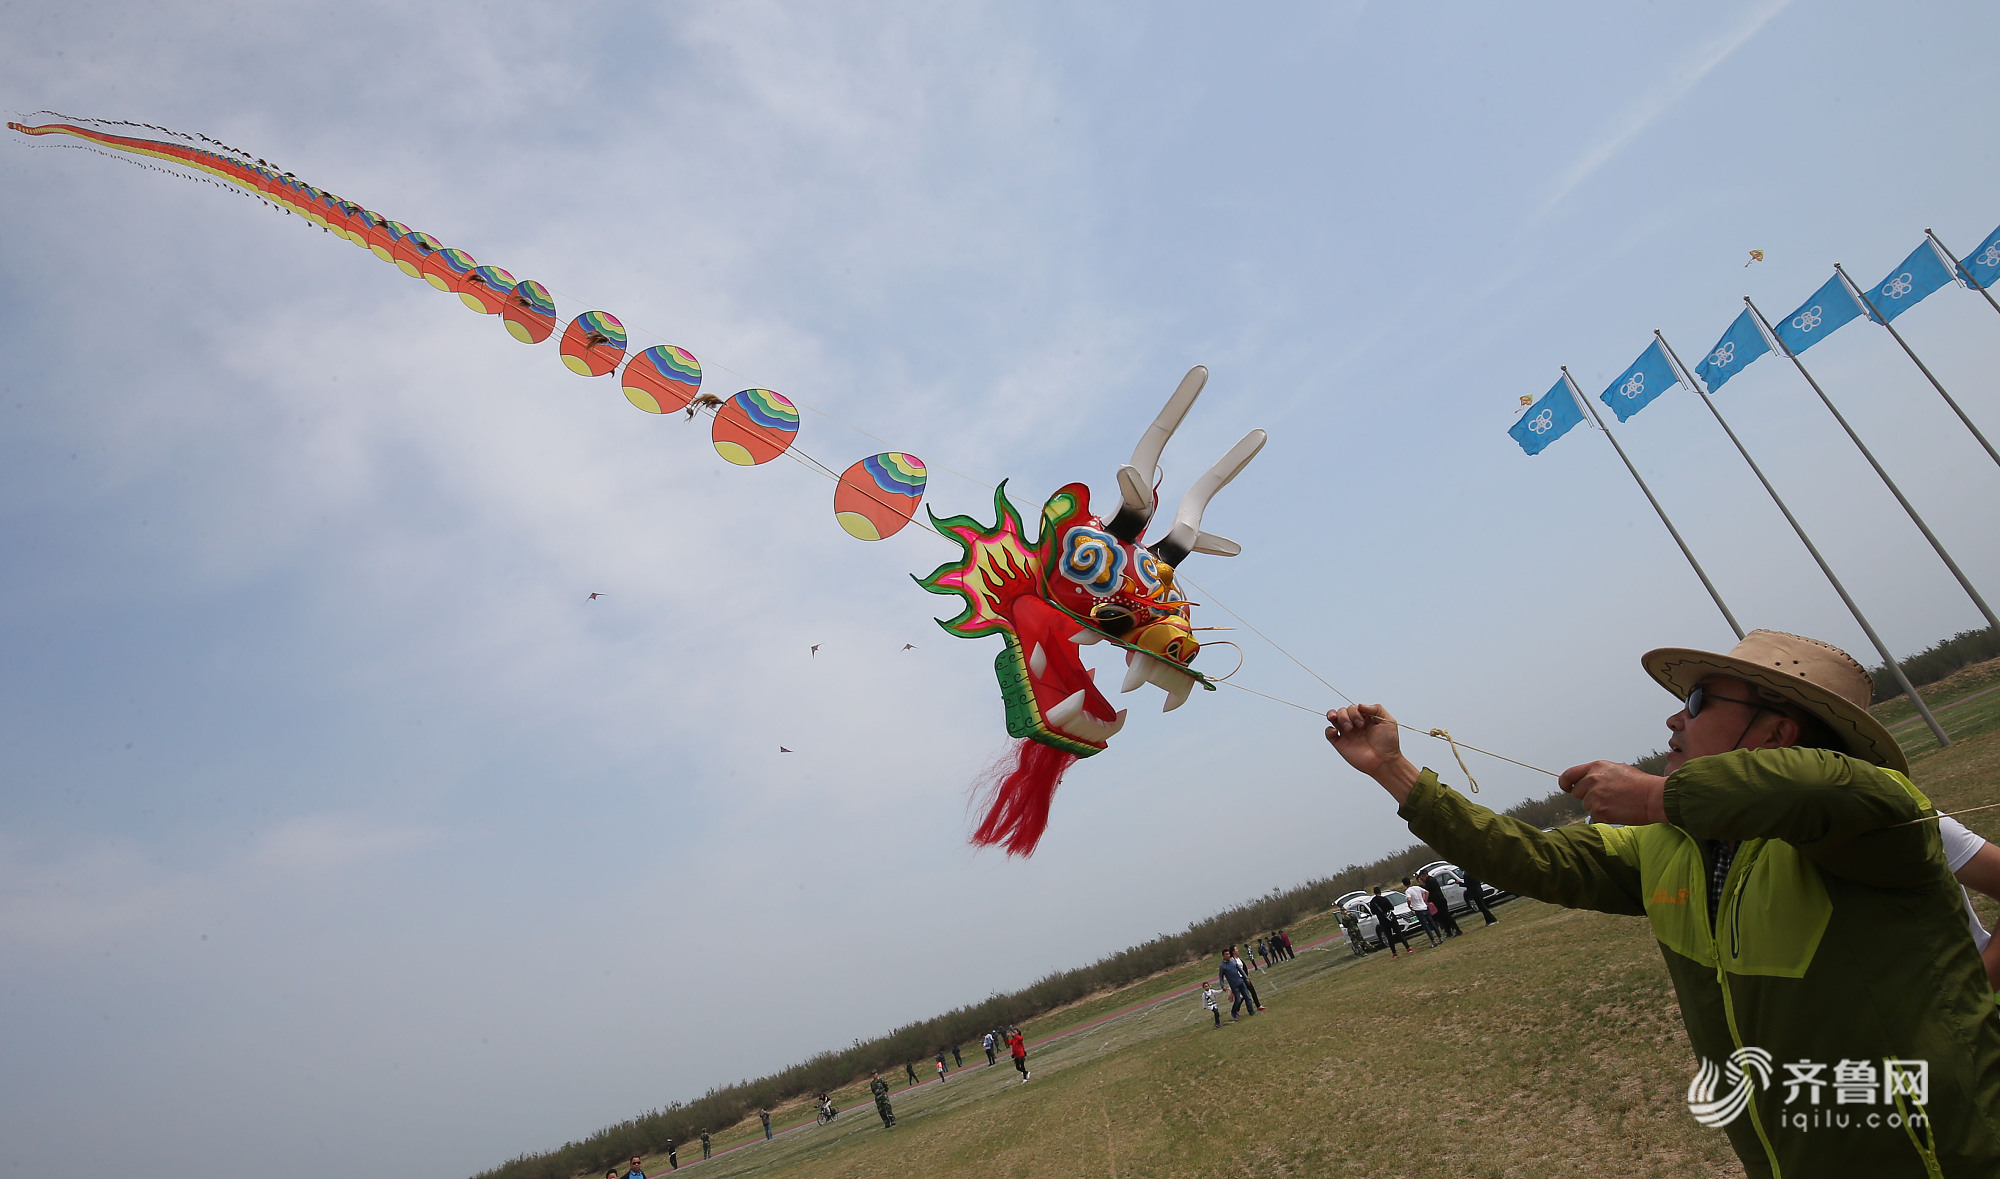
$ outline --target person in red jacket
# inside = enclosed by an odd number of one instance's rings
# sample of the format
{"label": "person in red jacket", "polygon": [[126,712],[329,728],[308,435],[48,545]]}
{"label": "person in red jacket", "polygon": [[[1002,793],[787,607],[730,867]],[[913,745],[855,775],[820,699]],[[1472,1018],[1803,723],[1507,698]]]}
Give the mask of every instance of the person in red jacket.
{"label": "person in red jacket", "polygon": [[1026,1049],[1023,1035],[1018,1027],[1013,1027],[1008,1034],[1007,1041],[1015,1066],[1021,1074],[1022,1083],[1026,1083],[1031,1077],[1026,1065]]}

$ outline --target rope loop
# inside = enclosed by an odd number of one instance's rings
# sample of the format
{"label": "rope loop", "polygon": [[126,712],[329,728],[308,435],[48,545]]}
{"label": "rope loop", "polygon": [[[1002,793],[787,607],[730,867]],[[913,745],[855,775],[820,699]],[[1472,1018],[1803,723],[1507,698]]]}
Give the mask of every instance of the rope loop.
{"label": "rope loop", "polygon": [[1444,739],[1450,745],[1452,752],[1467,780],[1471,793],[1478,793],[1480,788],[1460,752],[1459,747],[1448,730],[1444,728],[1434,728],[1428,731],[1431,737]]}

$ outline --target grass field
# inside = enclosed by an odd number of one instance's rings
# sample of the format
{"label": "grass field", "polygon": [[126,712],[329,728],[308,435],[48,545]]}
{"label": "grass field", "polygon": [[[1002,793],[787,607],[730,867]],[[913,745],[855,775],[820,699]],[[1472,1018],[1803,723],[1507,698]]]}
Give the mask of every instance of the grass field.
{"label": "grass field", "polygon": [[[844,1110],[834,1124],[791,1130],[765,1144],[754,1120],[715,1136],[719,1157],[700,1165],[705,1176],[928,1176],[967,1166],[993,1176],[1436,1176],[1457,1179],[1617,1175],[1625,1179],[1742,1174],[1721,1133],[1697,1127],[1684,1106],[1692,1060],[1655,942],[1643,920],[1568,911],[1524,899],[1501,907],[1497,926],[1465,921],[1466,937],[1395,960],[1381,953],[1356,961],[1337,939],[1254,977],[1269,1011],[1215,1030],[1195,994],[1174,995],[1213,973],[1212,959],[1076,1005],[1029,1026],[1030,1059],[1034,1080],[1023,1085],[1004,1059],[990,1070],[976,1051],[949,1080],[906,1091],[895,1076],[897,1128],[885,1132],[859,1086],[835,1095]],[[1940,750],[1906,700],[1878,706],[1913,757],[1913,776],[1943,811],[2000,802],[2000,690],[2000,662],[1992,660],[1924,690],[1955,743]],[[2000,807],[1963,816],[1968,826],[2000,842]],[[1301,947],[1338,929],[1322,917],[1292,928]],[[773,1114],[781,1129],[809,1120],[809,1110],[796,1106]]]}

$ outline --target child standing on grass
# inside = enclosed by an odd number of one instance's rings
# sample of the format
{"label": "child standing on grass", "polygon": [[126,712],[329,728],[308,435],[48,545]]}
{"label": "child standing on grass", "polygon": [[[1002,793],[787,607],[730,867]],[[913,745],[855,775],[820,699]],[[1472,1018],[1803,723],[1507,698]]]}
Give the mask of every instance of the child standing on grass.
{"label": "child standing on grass", "polygon": [[1205,1007],[1213,1017],[1215,1027],[1220,1028],[1219,991],[1213,982],[1204,982],[1202,999]]}
{"label": "child standing on grass", "polygon": [[1016,1068],[1021,1074],[1022,1083],[1026,1083],[1031,1077],[1026,1065],[1026,1049],[1023,1035],[1018,1027],[1014,1027],[1009,1034],[1007,1042]]}
{"label": "child standing on grass", "polygon": [[935,1064],[940,1082],[945,1080],[947,1073],[947,1069],[944,1057],[944,1053],[941,1051],[936,1055]]}
{"label": "child standing on grass", "polygon": [[990,1031],[984,1034],[983,1047],[988,1060],[989,1068],[996,1063],[997,1038],[994,1032]]}

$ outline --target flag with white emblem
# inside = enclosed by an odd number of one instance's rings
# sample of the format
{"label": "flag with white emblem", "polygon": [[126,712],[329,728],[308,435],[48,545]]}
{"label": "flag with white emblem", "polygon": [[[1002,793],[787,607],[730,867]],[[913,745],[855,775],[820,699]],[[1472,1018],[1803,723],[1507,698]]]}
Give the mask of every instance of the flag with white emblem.
{"label": "flag with white emblem", "polygon": [[1893,320],[1904,311],[1951,281],[1950,273],[1927,238],[1898,267],[1864,294],[1883,320]]}
{"label": "flag with white emblem", "polygon": [[1771,350],[1768,341],[1746,308],[1694,370],[1711,393],[1717,390],[1744,367]]}
{"label": "flag with white emblem", "polygon": [[1775,326],[1778,337],[1794,355],[1801,353],[1859,315],[1860,308],[1836,275],[1831,278],[1803,304]]}
{"label": "flag with white emblem", "polygon": [[1583,420],[1583,413],[1564,380],[1559,379],[1550,390],[1534,402],[1510,430],[1510,434],[1528,455],[1536,455]]}
{"label": "flag with white emblem", "polygon": [[1614,412],[1621,423],[1627,421],[1668,389],[1678,384],[1679,379],[1656,339],[1629,368],[1611,383],[1600,396],[1600,400]]}
{"label": "flag with white emblem", "polygon": [[1996,280],[2000,280],[2000,227],[1996,230],[1967,256],[1962,260],[1962,265],[1976,283],[1982,288],[1991,287]]}

